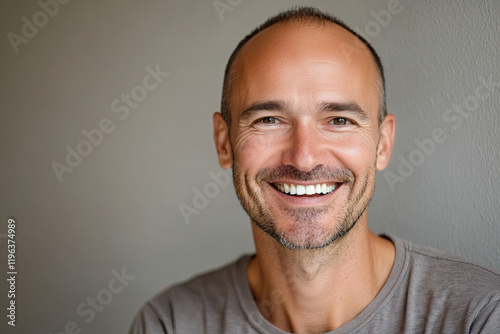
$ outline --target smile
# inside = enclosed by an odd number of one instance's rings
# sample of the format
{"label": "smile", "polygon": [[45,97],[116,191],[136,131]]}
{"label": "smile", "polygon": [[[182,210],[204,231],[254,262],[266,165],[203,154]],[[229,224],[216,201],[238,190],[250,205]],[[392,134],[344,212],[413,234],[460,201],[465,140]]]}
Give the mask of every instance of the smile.
{"label": "smile", "polygon": [[305,185],[281,183],[273,183],[273,185],[276,189],[285,194],[301,196],[302,195],[315,195],[317,194],[322,195],[327,194],[332,192],[338,188],[339,184],[329,184],[323,183],[319,184]]}

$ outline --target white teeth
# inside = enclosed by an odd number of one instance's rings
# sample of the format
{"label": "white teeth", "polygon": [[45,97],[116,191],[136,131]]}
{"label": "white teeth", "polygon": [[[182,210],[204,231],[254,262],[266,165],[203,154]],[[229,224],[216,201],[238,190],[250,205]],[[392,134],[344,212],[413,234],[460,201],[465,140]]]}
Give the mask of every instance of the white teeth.
{"label": "white teeth", "polygon": [[332,185],[327,185],[326,183],[311,185],[302,185],[286,184],[275,183],[276,188],[282,192],[287,194],[300,196],[301,195],[327,194],[334,191],[337,187],[336,183]]}
{"label": "white teeth", "polygon": [[297,195],[302,195],[306,194],[306,190],[305,186],[301,185],[297,185],[296,187],[297,191]]}

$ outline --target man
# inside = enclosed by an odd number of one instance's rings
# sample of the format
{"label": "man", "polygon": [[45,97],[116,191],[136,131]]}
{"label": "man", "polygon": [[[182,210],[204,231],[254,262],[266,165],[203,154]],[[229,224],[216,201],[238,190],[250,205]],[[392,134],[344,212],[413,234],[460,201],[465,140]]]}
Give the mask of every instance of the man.
{"label": "man", "polygon": [[393,145],[395,126],[394,116],[386,113],[383,69],[378,56],[368,43],[336,19],[313,8],[297,8],[273,17],[245,38],[237,47],[226,66],[221,112],[214,115],[214,137],[220,164],[223,168],[232,167],[235,188],[242,205],[251,218],[256,250],[255,256],[244,256],[231,265],[170,288],[147,304],[132,326],[131,333],[482,333],[500,333],[500,275],[436,251],[412,245],[394,237],[374,235],[368,228],[366,208],[374,190],[375,172],[387,166]]}

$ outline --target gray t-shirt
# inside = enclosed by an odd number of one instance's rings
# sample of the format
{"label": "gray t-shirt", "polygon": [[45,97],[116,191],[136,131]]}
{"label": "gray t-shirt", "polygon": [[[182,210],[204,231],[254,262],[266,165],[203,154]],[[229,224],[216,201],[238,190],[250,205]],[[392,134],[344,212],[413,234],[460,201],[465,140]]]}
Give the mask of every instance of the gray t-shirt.
{"label": "gray t-shirt", "polygon": [[[500,334],[500,275],[446,253],[423,247],[417,246],[392,236],[385,236],[396,245],[396,256],[394,266],[386,283],[373,301],[355,318],[344,326],[328,333],[334,334],[345,333],[448,333],[452,334],[465,333],[477,333]],[[283,334],[287,333],[269,323],[260,312],[253,297],[246,275],[247,265],[253,256],[247,255],[225,267],[196,277],[187,282],[171,287],[147,303],[135,319],[130,330],[131,334],[173,333],[180,334],[214,333],[243,334],[263,333]],[[267,301],[266,309],[272,312],[273,300]]]}

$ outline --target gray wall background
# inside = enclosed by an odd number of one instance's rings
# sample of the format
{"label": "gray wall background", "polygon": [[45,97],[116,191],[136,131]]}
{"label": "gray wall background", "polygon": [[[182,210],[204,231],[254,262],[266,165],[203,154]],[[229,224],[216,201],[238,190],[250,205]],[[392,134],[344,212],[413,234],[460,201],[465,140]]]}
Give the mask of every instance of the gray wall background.
{"label": "gray wall background", "polygon": [[[219,15],[212,1],[70,1],[44,22],[41,5],[35,0],[24,1],[4,0],[0,6],[1,55],[0,124],[0,204],[1,308],[5,313],[8,301],[6,293],[7,218],[16,217],[17,271],[17,327],[8,326],[2,313],[1,333],[61,333],[72,320],[83,333],[123,333],[143,302],[170,284],[235,259],[239,254],[254,251],[249,221],[240,207],[231,184],[214,187],[210,172],[220,173],[212,138],[211,114],[218,110],[223,71],[228,56],[239,40],[267,17],[294,4],[314,5],[338,16],[369,38],[382,57],[386,69],[388,108],[397,118],[396,143],[388,170],[378,174],[375,196],[369,208],[369,223],[374,231],[391,233],[414,242],[456,253],[470,260],[500,270],[499,172],[500,83],[488,93],[481,80],[500,82],[499,25],[500,7],[496,1],[401,0],[396,14],[377,20],[375,14],[394,5],[395,0],[357,1],[278,1],[220,0],[227,10]],[[81,131],[95,129],[107,117],[115,128],[69,173],[64,173],[60,183],[51,165],[55,161],[65,165],[67,144],[74,150],[85,137]],[[122,120],[110,105],[123,94],[140,93],[147,66],[157,67],[170,74]],[[192,207],[196,191],[206,188],[214,194],[186,223],[180,211],[181,204]],[[22,37],[23,17],[32,23],[34,14],[40,28],[15,49],[7,36],[10,32]],[[114,270],[134,276],[120,292],[109,292]],[[88,311],[87,298],[96,298],[102,308],[93,319],[76,313],[79,306]],[[440,131],[446,139],[429,144],[433,131]],[[415,141],[428,143],[424,154]],[[399,176],[392,186],[385,178]]]}

